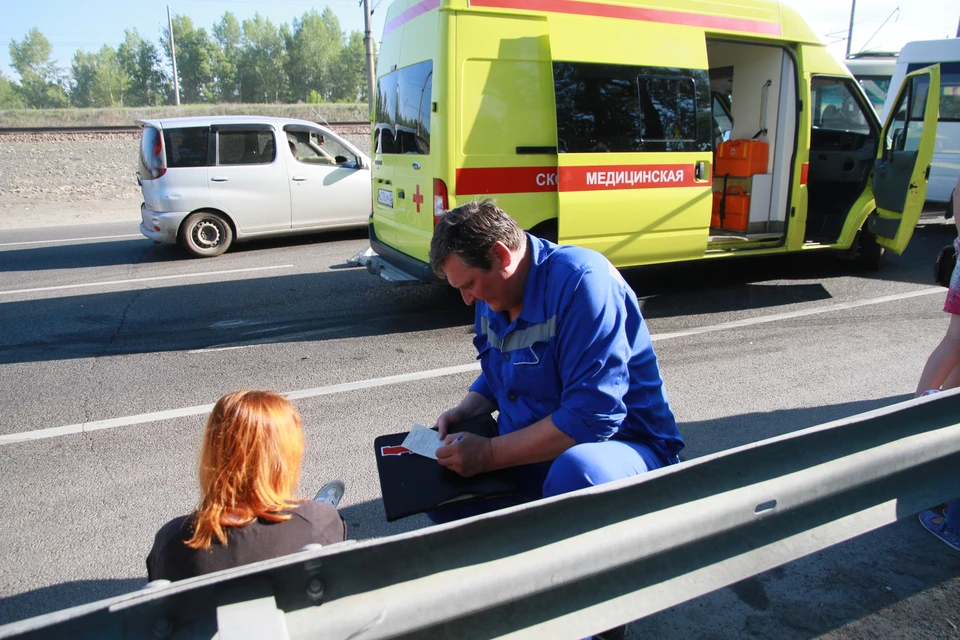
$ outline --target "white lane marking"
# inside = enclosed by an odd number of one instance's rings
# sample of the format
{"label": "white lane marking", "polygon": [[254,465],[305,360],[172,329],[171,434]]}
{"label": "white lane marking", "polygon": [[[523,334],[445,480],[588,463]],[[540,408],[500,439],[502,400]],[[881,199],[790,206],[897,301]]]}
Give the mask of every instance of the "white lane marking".
{"label": "white lane marking", "polygon": [[693,328],[675,332],[651,335],[652,340],[659,341],[680,337],[715,332],[795,318],[849,309],[918,297],[938,293],[943,294],[946,290],[941,287],[934,287],[925,289],[868,299],[836,304],[823,307],[801,310],[740,320],[709,326]]}
{"label": "white lane marking", "polygon": [[293,265],[276,265],[272,266],[194,273],[121,280],[96,282],[25,289],[0,291],[0,295],[7,295],[38,292],[80,288],[99,287],[112,285],[138,283],[142,282],[201,277],[217,275],[232,274],[248,272],[293,268]]}
{"label": "white lane marking", "polygon": [[52,244],[96,240],[101,240],[127,238],[142,238],[147,239],[141,234],[124,234],[120,235],[114,235],[91,237],[85,237],[58,239],[13,242],[5,243],[0,243],[0,247],[19,246],[37,244]]}
{"label": "white lane marking", "polygon": [[[211,404],[149,413],[4,435],[0,435],[0,445],[13,444],[105,429],[109,429],[208,413],[215,406]],[[652,339],[656,341],[725,330],[778,321],[786,319],[832,312],[945,292],[943,288],[935,287],[910,292],[804,310],[754,318],[675,332],[653,335]],[[384,377],[290,392],[285,395],[291,399],[300,399],[390,385],[475,371],[479,371],[480,363],[468,364]],[[220,349],[245,348],[239,346]]]}
{"label": "white lane marking", "polygon": [[[0,436],[0,445],[4,445],[114,428],[184,417],[207,414],[213,409],[214,405],[210,404],[148,413],[131,416],[82,423]],[[284,395],[291,399],[300,399],[389,385],[479,370],[479,362],[470,364],[390,376],[291,392]]]}

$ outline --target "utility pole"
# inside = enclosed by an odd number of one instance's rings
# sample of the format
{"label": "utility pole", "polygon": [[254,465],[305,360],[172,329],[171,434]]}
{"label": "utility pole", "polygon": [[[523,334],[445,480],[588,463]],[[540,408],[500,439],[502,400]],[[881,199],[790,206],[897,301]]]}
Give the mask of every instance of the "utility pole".
{"label": "utility pole", "polygon": [[174,91],[175,105],[180,106],[180,99],[178,75],[175,55],[174,38],[171,13],[169,4],[167,6],[169,38],[169,44],[171,56],[173,71]]}
{"label": "utility pole", "polygon": [[372,116],[374,109],[374,82],[375,76],[374,67],[373,44],[371,30],[371,14],[369,6],[369,0],[362,0],[362,4],[364,12],[364,22],[365,26],[364,43],[366,52],[367,66],[368,105],[369,113]]}
{"label": "utility pole", "polygon": [[854,24],[854,16],[855,10],[856,0],[852,0],[852,2],[848,32],[846,54],[846,58],[849,58],[851,53],[852,35]]}

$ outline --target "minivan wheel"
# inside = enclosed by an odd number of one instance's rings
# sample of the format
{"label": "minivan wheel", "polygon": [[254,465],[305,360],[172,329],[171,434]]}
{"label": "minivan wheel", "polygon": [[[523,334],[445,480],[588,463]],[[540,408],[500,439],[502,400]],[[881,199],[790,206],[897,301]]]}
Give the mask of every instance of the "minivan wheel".
{"label": "minivan wheel", "polygon": [[210,257],[217,256],[225,252],[232,243],[233,239],[232,229],[227,221],[220,215],[209,212],[197,212],[188,216],[181,226],[178,239],[181,246],[189,253],[197,257]]}

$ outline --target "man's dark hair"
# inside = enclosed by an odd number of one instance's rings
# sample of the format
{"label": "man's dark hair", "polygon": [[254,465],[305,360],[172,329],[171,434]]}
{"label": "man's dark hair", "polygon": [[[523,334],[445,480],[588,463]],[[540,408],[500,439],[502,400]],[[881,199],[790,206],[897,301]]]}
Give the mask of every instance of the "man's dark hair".
{"label": "man's dark hair", "polygon": [[526,244],[526,236],[521,227],[507,214],[496,206],[495,201],[490,198],[479,201],[469,202],[445,213],[437,222],[431,243],[429,258],[431,267],[440,278],[445,278],[442,265],[450,255],[458,255],[468,267],[489,271],[492,265],[491,249],[497,241],[503,242],[510,250],[517,251]]}

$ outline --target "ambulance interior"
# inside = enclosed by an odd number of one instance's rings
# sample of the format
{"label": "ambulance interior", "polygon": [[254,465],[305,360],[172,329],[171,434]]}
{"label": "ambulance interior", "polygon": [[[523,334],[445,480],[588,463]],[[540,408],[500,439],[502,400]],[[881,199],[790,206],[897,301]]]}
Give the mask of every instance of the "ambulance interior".
{"label": "ambulance interior", "polygon": [[[781,47],[746,43],[708,40],[707,45],[716,139],[713,182],[714,202],[708,251],[746,245],[768,246],[782,241],[787,227],[792,161],[796,145],[797,117],[796,68],[792,57]],[[837,241],[850,209],[867,184],[880,135],[863,114],[864,105],[850,78],[823,76],[814,78],[811,88],[811,147],[808,171],[808,200],[805,243],[831,244]]]}
{"label": "ambulance interior", "polygon": [[710,245],[726,246],[732,244],[755,243],[765,246],[782,241],[786,227],[790,170],[796,135],[796,95],[795,66],[791,57],[778,47],[723,41],[708,41],[707,46],[715,130],[713,189],[714,193],[710,238]]}

